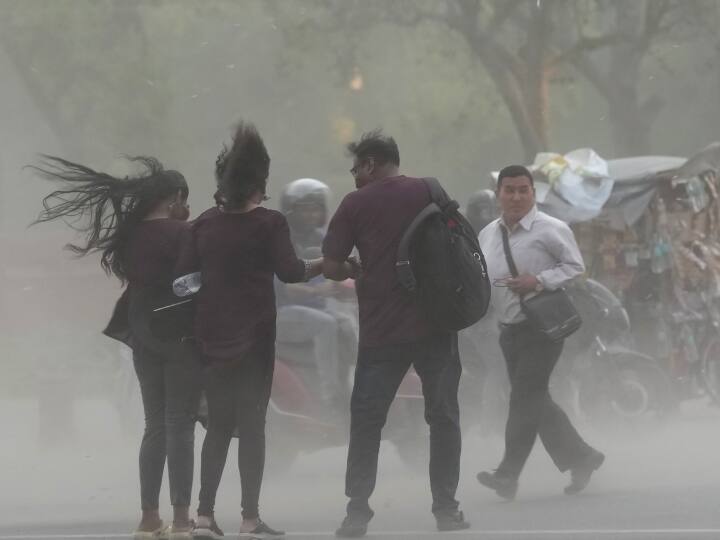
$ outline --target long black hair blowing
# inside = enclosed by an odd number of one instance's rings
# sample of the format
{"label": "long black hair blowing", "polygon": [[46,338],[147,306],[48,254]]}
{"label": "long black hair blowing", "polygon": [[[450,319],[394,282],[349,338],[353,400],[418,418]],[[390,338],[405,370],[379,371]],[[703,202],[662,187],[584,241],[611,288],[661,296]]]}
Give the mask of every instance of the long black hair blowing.
{"label": "long black hair blowing", "polygon": [[265,194],[269,172],[270,158],[262,138],[253,124],[241,121],[236,129],[231,147],[224,147],[217,158],[215,174],[218,187],[218,191],[215,196],[217,202],[230,209],[240,208],[246,204],[254,194],[259,193]]}
{"label": "long black hair blowing", "polygon": [[160,203],[178,193],[185,199],[189,194],[188,185],[182,174],[173,170],[166,170],[156,158],[144,156],[128,157],[128,161],[140,163],[144,170],[136,175],[119,178],[58,157],[42,155],[43,160],[38,166],[29,166],[46,179],[63,183],[62,187],[43,198],[43,210],[35,223],[61,219],[76,230],[87,234],[84,245],[69,244],[65,247],[80,256],[93,252],[102,252],[101,265],[108,274],[113,274],[124,282],[127,278],[125,259],[126,246],[132,230]]}

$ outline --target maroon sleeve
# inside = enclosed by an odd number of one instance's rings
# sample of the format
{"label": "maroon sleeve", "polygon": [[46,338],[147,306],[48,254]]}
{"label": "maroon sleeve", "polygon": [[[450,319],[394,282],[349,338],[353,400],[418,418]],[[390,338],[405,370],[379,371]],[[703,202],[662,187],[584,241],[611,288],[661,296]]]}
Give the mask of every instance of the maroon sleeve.
{"label": "maroon sleeve", "polygon": [[324,240],[322,249],[323,255],[329,259],[340,262],[345,261],[350,255],[355,245],[355,236],[353,232],[352,224],[349,214],[349,209],[351,205],[348,195],[342,202],[331,220]]}
{"label": "maroon sleeve", "polygon": [[305,263],[297,257],[293,246],[291,240],[289,227],[286,219],[281,213],[276,213],[275,223],[272,229],[272,235],[270,239],[270,253],[273,270],[277,276],[282,282],[289,283],[295,283],[303,281],[305,273]]}

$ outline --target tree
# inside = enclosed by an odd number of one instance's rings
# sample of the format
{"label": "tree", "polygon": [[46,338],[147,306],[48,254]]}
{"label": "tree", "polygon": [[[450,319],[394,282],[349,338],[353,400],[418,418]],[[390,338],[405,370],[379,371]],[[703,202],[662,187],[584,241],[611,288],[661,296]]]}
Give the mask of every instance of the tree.
{"label": "tree", "polygon": [[[367,34],[367,25],[388,21],[399,27],[413,27],[426,22],[444,26],[461,37],[471,53],[483,66],[495,85],[508,111],[527,159],[533,158],[536,152],[547,149],[549,145],[547,108],[549,79],[552,72],[546,58],[548,37],[553,30],[552,5],[545,3],[538,7],[535,1],[523,0],[508,0],[502,3],[473,0],[446,0],[442,2],[423,0],[396,0],[392,2],[373,0],[351,0],[343,2],[328,0],[318,0],[310,3],[316,16],[297,25],[291,19],[285,18],[282,29],[292,34],[293,43],[303,34],[326,37],[338,32],[343,36],[344,47],[335,50],[345,66],[352,65],[348,60]],[[513,15],[521,12],[524,19],[531,22],[526,32],[520,32],[515,28],[505,28]],[[270,4],[275,16],[282,20],[286,5],[281,2]],[[519,42],[521,47],[512,47]],[[533,17],[537,9],[539,16]]]}
{"label": "tree", "polygon": [[152,62],[141,10],[144,4],[139,0],[69,0],[42,1],[32,0],[4,0],[3,16],[0,20],[0,44],[14,64],[30,96],[69,155],[85,158],[101,145],[124,148],[139,138],[147,140],[152,131],[148,129],[148,118],[154,118],[159,128],[162,124],[167,101],[162,85],[155,83],[159,67]]}
{"label": "tree", "polygon": [[653,62],[668,71],[676,70],[670,55],[663,53],[664,45],[690,42],[699,38],[704,20],[713,3],[702,0],[595,0],[588,2],[571,2],[564,7],[566,31],[556,35],[562,60],[570,62],[597,90],[606,101],[616,155],[636,155],[650,153],[652,127],[665,104],[663,89],[653,88],[643,89],[647,64]]}
{"label": "tree", "polygon": [[[508,111],[527,162],[538,152],[550,148],[550,121],[549,117],[550,85],[558,71],[572,67],[594,86],[607,103],[612,132],[618,155],[649,152],[650,130],[664,102],[657,91],[644,96],[640,85],[644,65],[661,44],[671,40],[693,40],[692,26],[713,3],[705,0],[519,0],[397,0],[390,2],[371,0],[347,0],[343,2],[318,0],[310,4],[322,16],[294,27],[294,33],[312,31],[325,38],[335,32],[343,33],[346,47],[337,51],[338,57],[347,58],[362,40],[368,24],[390,21],[398,27],[411,27],[427,21],[444,27],[461,36],[481,66],[493,81]],[[282,13],[283,3],[271,4],[275,14]]]}

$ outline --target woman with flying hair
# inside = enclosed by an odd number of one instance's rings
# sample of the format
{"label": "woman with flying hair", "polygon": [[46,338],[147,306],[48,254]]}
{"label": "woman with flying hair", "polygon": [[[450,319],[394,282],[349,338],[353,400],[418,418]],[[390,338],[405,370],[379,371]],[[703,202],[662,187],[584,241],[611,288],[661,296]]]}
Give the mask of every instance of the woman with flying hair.
{"label": "woman with flying hair", "polygon": [[205,212],[193,223],[189,240],[182,252],[176,274],[180,276],[199,271],[203,277],[196,301],[195,338],[205,365],[203,380],[208,404],[208,426],[202,451],[200,501],[194,538],[217,539],[223,535],[214,518],[215,498],[225,464],[231,439],[236,429],[239,437],[238,460],[242,492],[242,523],[239,537],[257,538],[280,537],[284,532],[273,530],[260,519],[258,506],[265,459],[265,419],[272,383],[275,357],[276,307],[274,291],[274,276],[287,283],[305,281],[320,274],[323,259],[304,261],[297,257],[292,245],[287,221],[282,213],[262,207],[265,197],[270,161],[264,142],[252,124],[240,123],[235,133],[231,147],[223,149],[216,163],[218,191],[215,195],[217,206]]}
{"label": "woman with flying hair", "polygon": [[[165,169],[156,159],[149,157],[130,158],[131,162],[140,164],[144,170],[137,175],[120,178],[56,157],[46,156],[42,163],[31,168],[47,179],[62,185],[43,200],[44,209],[36,222],[62,219],[74,229],[86,232],[84,244],[69,244],[68,248],[80,256],[100,251],[102,269],[128,284],[104,333],[129,345],[133,351],[133,360],[140,386],[145,416],[145,428],[140,450],[139,463],[142,518],[134,535],[136,539],[169,538],[176,540],[191,538],[192,524],[189,513],[193,475],[194,445],[194,420],[199,394],[199,365],[190,351],[178,342],[160,341],[150,331],[151,310],[172,298],[171,284],[183,236],[189,233],[187,200],[189,192],[186,180],[179,172]],[[166,459],[174,514],[172,527],[166,529],[159,515],[159,495]]]}

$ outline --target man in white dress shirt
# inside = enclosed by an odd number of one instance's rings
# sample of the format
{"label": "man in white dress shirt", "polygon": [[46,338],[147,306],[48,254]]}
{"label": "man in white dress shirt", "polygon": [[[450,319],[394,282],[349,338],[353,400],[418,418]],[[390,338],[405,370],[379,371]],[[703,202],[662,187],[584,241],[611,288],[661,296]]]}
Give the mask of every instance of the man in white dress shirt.
{"label": "man in white dress shirt", "polygon": [[[502,214],[479,233],[479,242],[487,261],[489,274],[495,286],[492,297],[493,308],[497,310],[501,327],[500,344],[505,359],[511,386],[510,404],[505,436],[505,454],[495,473],[482,472],[477,475],[478,481],[504,498],[512,500],[517,492],[519,476],[538,435],[548,453],[560,471],[571,471],[571,482],[565,489],[565,494],[575,494],[586,487],[593,472],[603,464],[604,455],[591,447],[580,437],[565,413],[551,398],[548,387],[550,376],[562,352],[563,342],[553,342],[530,325],[521,309],[520,297],[528,298],[544,290],[556,290],[584,272],[584,263],[572,231],[567,224],[538,210],[535,204],[535,189],[532,175],[524,166],[508,166],[500,172],[497,185],[497,195]],[[513,278],[504,252],[502,227],[507,231],[511,251],[519,275]]]}

